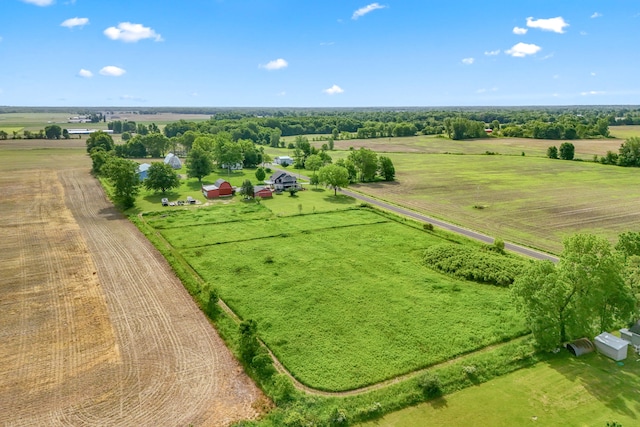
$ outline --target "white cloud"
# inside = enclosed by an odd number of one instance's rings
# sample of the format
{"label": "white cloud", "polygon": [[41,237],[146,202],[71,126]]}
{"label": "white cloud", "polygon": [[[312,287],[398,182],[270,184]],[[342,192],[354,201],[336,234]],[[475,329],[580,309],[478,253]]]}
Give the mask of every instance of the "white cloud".
{"label": "white cloud", "polygon": [[93,77],[93,73],[91,71],[84,69],[80,69],[79,73],[78,71],[78,76],[81,77],[85,78],[89,78]]}
{"label": "white cloud", "polygon": [[82,27],[90,22],[88,18],[82,18],[74,17],[76,18],[71,18],[64,21],[60,24],[61,26],[69,28],[80,27]]}
{"label": "white cloud", "polygon": [[320,46],[330,46],[335,44],[335,42],[322,42],[321,41]]}
{"label": "white cloud", "polygon": [[592,19],[601,17],[603,16],[602,14],[598,12],[595,12],[590,16]]}
{"label": "white cloud", "polygon": [[580,95],[584,96],[601,95],[605,94],[607,92],[601,91],[595,91],[591,90],[593,91],[581,92]]}
{"label": "white cloud", "polygon": [[110,27],[104,30],[104,35],[113,40],[120,40],[124,42],[136,42],[143,39],[154,39],[155,42],[163,41],[162,37],[149,27],[145,27],[141,24],[136,24],[128,22],[123,22],[118,24],[117,28],[115,27]]}
{"label": "white cloud", "polygon": [[591,72],[590,75],[592,76],[596,76],[596,73],[595,72]]}
{"label": "white cloud", "polygon": [[589,34],[585,31],[581,31],[580,34],[582,36],[586,36]]}
{"label": "white cloud", "polygon": [[560,75],[558,74],[556,74],[551,77],[554,79],[559,79],[560,77]]}
{"label": "white cloud", "polygon": [[25,3],[33,4],[41,7],[48,6],[54,4],[55,1],[53,0],[21,0]]}
{"label": "white cloud", "polygon": [[474,63],[474,58],[470,57],[468,58],[466,58],[462,59],[462,62],[467,65],[470,65]]}
{"label": "white cloud", "polygon": [[286,96],[286,92],[284,91],[282,91],[276,94],[276,95],[280,97]]}
{"label": "white cloud", "polygon": [[353,20],[357,20],[358,18],[363,16],[375,10],[379,9],[383,9],[387,7],[387,6],[380,5],[380,4],[376,2],[377,3],[372,3],[364,7],[358,9],[353,13],[352,18]]}
{"label": "white cloud", "polygon": [[497,50],[490,51],[486,51],[483,53],[487,56],[494,56],[499,55],[501,51],[499,49]]}
{"label": "white cloud", "polygon": [[487,89],[483,88],[481,89],[476,90],[476,93],[480,94],[488,92],[487,91]]}
{"label": "white cloud", "polygon": [[523,35],[527,33],[529,29],[518,27],[517,26],[513,28],[513,33],[517,35]]}
{"label": "white cloud", "polygon": [[0,42],[4,41],[3,40],[3,38],[1,35],[0,37]]}
{"label": "white cloud", "polygon": [[124,75],[127,71],[123,69],[116,66],[104,66],[99,72],[101,75],[118,77]]}
{"label": "white cloud", "polygon": [[561,17],[558,17],[546,19],[539,19],[535,20],[531,17],[528,17],[526,25],[531,28],[536,28],[540,29],[544,31],[550,31],[558,33],[564,33],[564,28],[570,25]]}
{"label": "white cloud", "polygon": [[524,57],[528,55],[533,55],[540,51],[542,48],[534,44],[529,44],[520,42],[512,47],[511,49],[505,51],[505,53],[514,57]]}
{"label": "white cloud", "polygon": [[344,92],[344,90],[335,84],[331,87],[323,90],[323,92],[330,95],[339,94]]}
{"label": "white cloud", "polygon": [[259,68],[263,68],[267,70],[277,70],[285,68],[288,66],[288,62],[281,58],[277,58],[279,59],[273,60],[271,61],[266,64],[262,65],[259,65]]}

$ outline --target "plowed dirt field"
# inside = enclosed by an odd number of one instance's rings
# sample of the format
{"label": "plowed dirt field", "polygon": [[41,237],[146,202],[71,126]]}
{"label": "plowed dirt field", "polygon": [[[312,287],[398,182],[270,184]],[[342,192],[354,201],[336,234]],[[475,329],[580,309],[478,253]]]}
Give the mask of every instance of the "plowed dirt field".
{"label": "plowed dirt field", "polygon": [[237,420],[256,417],[267,401],[247,376],[161,256],[136,228],[110,204],[96,180],[88,174],[88,168],[64,170],[44,169],[0,171],[2,198],[0,205],[0,418],[0,425],[16,426],[57,425],[161,426],[194,425],[223,426]]}

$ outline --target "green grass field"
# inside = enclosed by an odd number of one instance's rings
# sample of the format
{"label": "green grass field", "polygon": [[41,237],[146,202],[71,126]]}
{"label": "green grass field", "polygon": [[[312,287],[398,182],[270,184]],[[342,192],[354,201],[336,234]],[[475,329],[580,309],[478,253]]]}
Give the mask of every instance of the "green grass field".
{"label": "green grass field", "polygon": [[459,426],[504,427],[531,425],[548,427],[563,426],[581,427],[586,426],[606,427],[607,422],[616,421],[625,427],[638,425],[640,417],[640,404],[637,396],[640,385],[640,363],[637,356],[631,354],[621,367],[613,361],[597,354],[590,354],[576,359],[563,351],[559,356],[526,369],[520,370],[477,386],[465,389],[440,399],[408,408],[385,416],[381,419],[360,426],[365,427],[430,427]]}
{"label": "green grass field", "polygon": [[185,259],[208,283],[219,288],[222,298],[240,317],[257,319],[261,337],[296,378],[313,387],[328,390],[347,390],[374,383],[521,335],[527,330],[511,305],[508,290],[456,280],[432,271],[422,265],[422,253],[427,246],[444,242],[442,237],[397,222],[369,210],[351,209],[305,215],[261,217],[258,209],[250,220],[243,220],[245,213],[237,209],[238,220],[218,222],[218,210],[212,210],[211,224],[185,227],[194,217],[183,222],[173,214],[164,218],[154,215],[149,223],[158,227],[164,237],[178,248]]}

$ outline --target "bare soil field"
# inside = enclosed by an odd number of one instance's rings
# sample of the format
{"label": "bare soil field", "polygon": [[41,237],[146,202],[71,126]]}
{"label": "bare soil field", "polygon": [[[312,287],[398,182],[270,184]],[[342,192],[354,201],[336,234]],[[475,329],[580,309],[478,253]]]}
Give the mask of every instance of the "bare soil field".
{"label": "bare soil field", "polygon": [[242,369],[161,256],[138,230],[110,204],[96,180],[88,174],[88,167],[64,170],[53,169],[0,170],[0,184],[3,199],[0,207],[0,333],[0,424],[9,426],[60,425],[131,426],[188,425],[224,426],[238,420],[256,417],[269,403]]}

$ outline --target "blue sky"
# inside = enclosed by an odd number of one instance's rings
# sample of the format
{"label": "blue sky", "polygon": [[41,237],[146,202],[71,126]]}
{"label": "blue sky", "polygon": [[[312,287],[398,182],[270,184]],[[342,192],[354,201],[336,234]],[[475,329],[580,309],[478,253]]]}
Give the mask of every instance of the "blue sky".
{"label": "blue sky", "polygon": [[425,0],[354,1],[350,0],[106,0],[0,0],[0,105],[31,106],[135,106],[306,107],[447,106],[585,105],[640,104],[640,0],[429,1]]}

